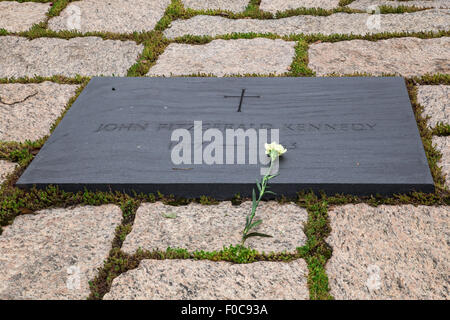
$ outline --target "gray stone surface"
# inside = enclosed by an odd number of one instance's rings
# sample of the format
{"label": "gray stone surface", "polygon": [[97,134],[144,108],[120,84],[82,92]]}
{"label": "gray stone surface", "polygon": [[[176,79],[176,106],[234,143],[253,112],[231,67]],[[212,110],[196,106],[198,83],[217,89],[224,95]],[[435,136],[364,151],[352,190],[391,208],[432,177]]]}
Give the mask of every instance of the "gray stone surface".
{"label": "gray stone surface", "polygon": [[424,85],[418,87],[417,93],[417,97],[418,103],[424,107],[423,115],[431,117],[428,121],[429,127],[435,127],[439,123],[450,124],[450,85]]}
{"label": "gray stone surface", "polygon": [[334,207],[329,213],[330,222],[332,231],[327,241],[333,249],[333,254],[326,267],[332,295],[337,299],[449,299],[448,282],[448,273],[450,253],[448,244],[449,236],[450,207],[432,207],[407,205],[397,206],[380,206],[376,208],[363,204]]}
{"label": "gray stone surface", "polygon": [[433,136],[433,145],[435,145],[437,149],[441,152],[443,156],[442,157],[438,164],[442,169],[443,174],[446,175],[446,185],[449,189],[450,187],[450,137],[446,136],[440,137],[435,136],[434,138]]}
{"label": "gray stone surface", "polygon": [[35,24],[40,23],[46,19],[46,14],[50,7],[50,3],[45,3],[27,2],[21,3],[14,1],[0,1],[0,29],[5,29],[10,32],[21,32],[26,31],[31,28]]}
{"label": "gray stone surface", "polygon": [[24,142],[26,140],[34,141],[50,133],[50,127],[61,114],[66,106],[69,100],[75,93],[77,85],[62,85],[46,81],[39,84],[21,84],[17,83],[9,84],[0,84],[0,140]]}
{"label": "gray stone surface", "polygon": [[0,185],[4,182],[7,176],[14,171],[17,165],[16,163],[12,163],[8,161],[2,160],[0,160]]}
{"label": "gray stone surface", "polygon": [[[190,251],[201,250],[211,251],[220,250],[225,246],[236,245],[240,243],[246,216],[251,212],[251,202],[245,202],[239,206],[234,206],[229,202],[221,202],[217,205],[208,205],[192,204],[177,207],[164,205],[160,202],[143,204],[138,209],[132,231],[126,238],[121,249],[128,253],[133,253],[139,248],[150,250],[158,249],[165,250],[169,247],[176,248],[184,248]],[[303,232],[303,224],[307,219],[307,211],[294,204],[279,205],[276,201],[261,202],[256,215],[264,222],[254,230],[274,236],[271,238],[256,237],[247,239],[246,245],[261,252],[296,252],[296,248],[304,245],[306,238]],[[176,214],[176,218],[166,218],[174,214]]]}
{"label": "gray stone surface", "polygon": [[287,299],[292,300],[305,300],[309,298],[307,283],[307,266],[303,260],[297,260],[289,263],[281,262],[257,262],[249,264],[234,264],[223,262],[180,260],[143,260],[137,268],[121,275],[113,281],[110,292],[104,296],[104,300],[116,300],[120,299],[133,300],[149,299],[154,300],[171,300],[175,299],[186,300],[251,300],[255,299],[264,300],[270,299],[277,300]]}
{"label": "gray stone surface", "polygon": [[338,7],[339,3],[339,0],[262,0],[260,5],[260,9],[264,11],[269,11],[267,12],[275,13],[278,11],[285,11],[290,9],[305,8],[315,8],[332,9]]}
{"label": "gray stone surface", "polygon": [[88,282],[94,278],[98,269],[107,257],[114,237],[115,229],[120,223],[122,214],[120,208],[114,205],[105,205],[97,207],[86,206],[69,209],[60,208],[43,210],[34,215],[24,215],[16,217],[13,224],[4,228],[3,233],[0,237],[0,299],[86,299],[90,292]]}
{"label": "gray stone surface", "polygon": [[126,76],[128,70],[136,61],[143,49],[143,45],[137,45],[132,41],[125,41],[103,40],[98,37],[81,37],[68,40],[53,38],[38,38],[31,41],[23,37],[3,36],[0,41],[0,78],[6,77],[11,78],[61,75],[72,77],[79,75],[85,76],[104,75]]}
{"label": "gray stone surface", "polygon": [[193,45],[172,43],[168,46],[163,54],[159,57],[157,62],[150,70],[147,75],[152,76],[188,75],[201,73],[204,74],[211,74],[216,76],[254,74],[275,74],[279,75],[288,72],[290,66],[295,55],[295,42],[289,42],[278,39],[274,40],[258,38],[256,39],[215,40],[205,45]]}
{"label": "gray stone surface", "polygon": [[333,43],[320,43],[311,45],[308,52],[309,56],[309,67],[316,72],[317,76],[322,76],[334,73],[342,75],[346,74],[365,73],[372,75],[393,74],[401,75],[406,77],[419,76],[426,74],[441,73],[450,73],[450,65],[448,62],[450,58],[450,38],[446,37],[431,39],[422,39],[407,37],[402,38],[383,40],[374,42],[362,40],[345,41]]}
{"label": "gray stone surface", "polygon": [[396,7],[401,6],[423,8],[450,8],[450,2],[447,0],[439,0],[417,1],[401,1],[379,0],[357,0],[348,5],[348,7],[353,9],[366,11],[369,7],[374,6],[385,6]]}
{"label": "gray stone surface", "polygon": [[49,20],[49,29],[58,31],[61,30],[78,30],[82,32],[91,32],[98,31],[118,33],[122,34],[145,31],[151,31],[162,17],[171,0],[83,0],[70,3],[67,8],[62,11],[60,15]]}
{"label": "gray stone surface", "polygon": [[[264,20],[254,19],[232,19],[216,16],[204,16],[200,15],[186,20],[177,20],[171,23],[171,27],[164,31],[165,36],[171,39],[185,35],[208,36],[215,36],[236,33],[272,33],[280,35],[301,34],[321,34],[325,35],[338,34],[347,34],[362,35],[389,32],[416,32],[446,30],[450,30],[450,10],[428,10],[419,12],[400,14],[385,14],[377,16],[362,13],[358,14],[338,13],[327,16],[302,15],[279,19]],[[378,16],[380,20],[380,24],[375,20]]]}
{"label": "gray stone surface", "polygon": [[[282,174],[271,182],[271,190],[287,197],[296,197],[299,190],[325,191],[329,194],[348,193],[361,195],[403,193],[414,191],[434,192],[434,186],[404,80],[400,77],[231,77],[227,78],[179,77],[168,78],[160,77],[97,77],[93,78],[15,185],[26,188],[55,185],[66,191],[98,190],[172,194],[185,198],[196,198],[207,195],[219,200],[229,200],[237,193],[248,198],[268,158],[264,151],[264,142],[276,141],[281,143],[289,150],[281,159],[280,168]],[[196,139],[204,134],[202,149]],[[248,136],[245,143],[241,142],[244,135]]]}
{"label": "gray stone surface", "polygon": [[249,4],[249,0],[229,0],[225,1],[221,0],[182,0],[183,4],[184,4],[185,8],[189,8],[199,10],[215,10],[217,9],[231,11],[236,13],[244,11]]}

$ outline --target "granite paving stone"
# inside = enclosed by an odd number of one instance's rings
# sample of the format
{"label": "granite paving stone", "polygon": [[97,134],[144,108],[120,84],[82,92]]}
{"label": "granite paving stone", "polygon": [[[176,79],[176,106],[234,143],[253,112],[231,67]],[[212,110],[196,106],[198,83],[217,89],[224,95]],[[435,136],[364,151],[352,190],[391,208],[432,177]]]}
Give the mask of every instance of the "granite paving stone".
{"label": "granite paving stone", "polygon": [[120,207],[113,205],[105,205],[96,207],[89,206],[66,209],[62,208],[48,209],[39,211],[35,214],[29,214],[16,217],[12,225],[4,227],[3,233],[0,237],[0,299],[36,299],[40,300],[55,299],[86,299],[90,292],[88,281],[92,280],[108,255],[115,233],[116,227],[120,224],[122,217]]}
{"label": "granite paving stone", "polygon": [[448,245],[449,237],[450,207],[415,206],[411,205],[372,207],[366,204],[358,204],[335,207],[330,210],[329,217],[332,231],[326,242],[331,245],[333,252],[331,259],[327,263],[326,269],[332,294],[335,299],[449,299],[448,282],[448,271],[450,254]]}
{"label": "granite paving stone", "polygon": [[[176,207],[164,205],[160,202],[143,204],[138,208],[133,228],[123,243],[122,250],[128,253],[133,253],[138,249],[155,250],[153,249],[165,250],[169,247],[186,249],[190,251],[201,250],[211,251],[220,250],[225,246],[236,245],[240,242],[246,216],[251,212],[251,202],[245,202],[239,206],[234,206],[229,202],[221,202],[217,205],[206,206],[198,204],[192,204]],[[250,238],[246,241],[246,245],[261,252],[296,252],[296,248],[304,245],[306,238],[303,232],[303,224],[307,219],[307,211],[293,204],[279,205],[276,201],[260,203],[256,217],[263,219],[263,223],[256,230],[273,236],[273,238]]]}
{"label": "granite paving stone", "polygon": [[417,94],[417,99],[418,103],[424,107],[423,115],[431,117],[428,121],[428,126],[432,128],[434,127],[439,123],[450,124],[450,85],[422,85],[418,87]]}
{"label": "granite paving stone", "polygon": [[23,32],[28,30],[35,24],[45,21],[46,17],[46,14],[50,8],[50,3],[25,2],[21,3],[16,1],[0,1],[0,29],[4,29],[10,32]]}
{"label": "granite paving stone", "polygon": [[366,11],[371,7],[376,6],[380,7],[381,6],[397,7],[402,6],[406,7],[429,8],[450,8],[450,2],[447,0],[439,0],[417,1],[412,0],[410,1],[402,1],[380,0],[356,0],[346,6],[353,9]]}
{"label": "granite paving stone", "polygon": [[262,38],[255,39],[215,40],[205,45],[193,45],[172,43],[168,46],[163,54],[159,58],[156,64],[152,67],[147,75],[152,76],[187,75],[196,74],[209,74],[220,76],[242,74],[263,74],[267,75],[272,74],[280,75],[288,72],[291,64],[295,55],[295,42],[285,41],[278,39],[274,40]]}
{"label": "granite paving stone", "polygon": [[8,36],[2,36],[0,42],[0,77],[14,78],[39,76],[48,77],[55,75],[60,75],[71,77],[78,75],[85,76],[112,76],[125,76],[128,70],[137,60],[143,49],[143,45],[137,45],[134,41],[103,40],[98,37],[79,37],[68,40],[53,38],[39,38],[31,40],[22,37]]}
{"label": "granite paving stone", "polygon": [[182,260],[142,260],[138,268],[122,274],[113,281],[110,292],[104,296],[104,300],[117,300],[121,299],[132,300],[150,299],[155,300],[170,300],[174,299],[189,300],[252,300],[256,299],[265,300],[269,299],[278,300],[288,299],[293,300],[306,300],[309,296],[307,285],[307,265],[302,259],[290,262],[257,262],[249,264],[233,264],[224,262]]}
{"label": "granite paving stone", "polygon": [[225,1],[221,0],[182,0],[184,7],[197,10],[225,10],[230,11],[236,13],[242,12],[246,9],[249,4],[249,0],[229,0]]}
{"label": "granite paving stone", "polygon": [[301,8],[314,8],[331,9],[339,7],[339,0],[262,0],[260,5],[260,9],[264,11],[269,11],[267,12],[275,13],[278,11],[282,12],[287,10]]}
{"label": "granite paving stone", "polygon": [[97,31],[119,33],[121,34],[145,31],[151,31],[163,16],[167,7],[171,4],[171,0],[83,0],[70,3],[67,8],[62,11],[60,15],[49,20],[49,28],[56,31],[65,30],[76,30],[84,33]]}
{"label": "granite paving stone", "polygon": [[310,45],[308,53],[309,57],[309,67],[319,76],[334,74],[344,75],[348,74],[363,73],[374,75],[392,74],[401,75],[406,77],[419,76],[427,74],[441,73],[445,74],[450,73],[450,37],[445,37],[430,39],[423,39],[408,37],[376,41],[355,40],[332,43],[319,43]]}
{"label": "granite paving stone", "polygon": [[78,86],[74,85],[59,84],[47,81],[42,83],[19,84],[21,83],[0,84],[0,123],[2,124],[0,128],[0,140],[23,142],[27,140],[33,141],[41,138],[50,133],[50,129],[52,125],[61,114],[66,106],[70,98],[75,95],[75,92]]}
{"label": "granite paving stone", "polygon": [[163,32],[167,38],[172,39],[186,35],[203,36],[216,36],[237,33],[271,33],[283,36],[294,34],[321,34],[325,35],[338,34],[345,34],[362,35],[388,32],[392,33],[399,32],[406,32],[410,33],[432,31],[450,30],[450,10],[428,10],[411,13],[397,14],[385,14],[376,16],[365,13],[337,13],[327,16],[302,15],[278,19],[229,19],[224,17],[199,15],[187,20],[176,20]]}
{"label": "granite paving stone", "polygon": [[434,137],[433,138],[433,145],[442,153],[442,157],[438,163],[438,164],[442,169],[443,174],[446,175],[445,184],[449,189],[450,187],[450,137],[448,136],[444,136],[440,137],[436,136]]}
{"label": "granite paving stone", "polygon": [[14,171],[17,165],[17,164],[4,160],[0,160],[0,185],[5,181],[6,177]]}

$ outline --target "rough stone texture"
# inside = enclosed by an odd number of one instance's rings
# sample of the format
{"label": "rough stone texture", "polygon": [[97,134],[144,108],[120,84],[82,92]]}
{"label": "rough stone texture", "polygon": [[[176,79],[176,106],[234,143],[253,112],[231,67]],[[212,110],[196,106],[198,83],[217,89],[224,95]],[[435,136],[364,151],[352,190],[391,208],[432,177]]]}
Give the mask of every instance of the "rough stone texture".
{"label": "rough stone texture", "polygon": [[12,77],[16,78],[25,77],[63,75],[73,77],[78,74],[84,76],[107,75],[125,76],[128,70],[136,61],[144,47],[131,41],[125,41],[103,40],[98,37],[84,37],[67,40],[54,38],[38,38],[30,41],[23,37],[3,36],[0,41],[0,77]]}
{"label": "rough stone texture", "polygon": [[0,140],[7,141],[16,141],[23,142],[27,140],[33,141],[43,137],[50,133],[50,127],[63,111],[70,98],[74,95],[77,87],[76,85],[63,85],[50,82],[45,82],[38,84],[0,84]]}
{"label": "rough stone texture", "polygon": [[249,264],[232,264],[224,262],[181,260],[143,260],[137,269],[131,270],[121,275],[113,281],[110,292],[104,296],[104,300],[124,299],[128,300],[133,299],[171,300],[175,299],[188,300],[226,300],[235,299],[239,300],[268,299],[281,300],[285,299],[305,300],[309,298],[307,283],[307,266],[303,260],[297,260],[289,263],[277,262],[257,262]]}
{"label": "rough stone texture", "polygon": [[114,205],[105,205],[98,207],[76,207],[72,209],[51,209],[39,211],[36,215],[23,215],[17,217],[12,225],[5,227],[3,233],[0,237],[0,299],[85,299],[90,293],[88,282],[95,277],[97,269],[101,267],[109,252],[116,228],[121,221],[121,209]]}
{"label": "rough stone texture", "polygon": [[[325,35],[338,34],[347,34],[362,35],[386,32],[416,32],[446,30],[450,30],[450,10],[427,10],[413,13],[397,14],[371,15],[364,13],[358,14],[338,13],[327,16],[302,15],[279,19],[264,20],[254,19],[232,19],[216,16],[204,16],[200,15],[186,20],[177,20],[172,23],[170,28],[164,31],[165,36],[171,39],[186,35],[209,36],[215,36],[236,33],[272,33],[280,35],[301,34],[321,34]],[[376,18],[380,19],[378,24]]]}
{"label": "rough stone texture", "polygon": [[383,40],[374,42],[362,40],[345,41],[333,43],[320,43],[311,45],[309,49],[309,66],[319,77],[333,73],[342,74],[367,73],[373,75],[392,74],[396,74],[408,77],[437,73],[450,73],[450,67],[449,61],[450,57],[450,38],[446,37],[431,39],[422,39],[408,37],[402,38]]}
{"label": "rough stone texture", "polygon": [[235,13],[244,11],[249,4],[249,0],[229,0],[225,1],[221,0],[182,0],[183,4],[184,4],[185,8],[189,8],[199,10],[209,10],[207,9],[215,10],[217,9],[230,11]]}
{"label": "rough stone texture", "polygon": [[278,11],[285,11],[290,9],[305,8],[315,8],[332,9],[338,7],[339,3],[339,0],[262,0],[260,5],[260,9],[264,11],[269,11],[267,12],[275,13]]}
{"label": "rough stone texture", "polygon": [[449,299],[448,278],[448,272],[450,252],[448,248],[450,212],[449,207],[432,207],[407,205],[399,206],[380,206],[376,208],[364,204],[341,206],[333,209],[329,213],[332,231],[327,241],[333,249],[333,254],[326,267],[331,289],[331,294],[337,299]]}
{"label": "rough stone texture", "polygon": [[289,42],[278,39],[274,40],[260,38],[255,39],[215,40],[205,45],[170,44],[159,58],[156,64],[152,67],[147,75],[152,76],[186,75],[202,73],[220,76],[238,74],[283,74],[287,72],[295,55],[295,42]]}
{"label": "rough stone texture", "polygon": [[[129,33],[145,31],[151,31],[162,17],[171,0],[84,0],[71,3],[60,15],[49,20],[49,28],[56,31],[63,30],[78,30],[82,32],[91,32],[98,31],[118,33]],[[78,14],[79,18],[75,18]]]}
{"label": "rough stone texture", "polygon": [[0,160],[0,185],[3,183],[8,175],[13,172],[17,165],[17,164],[9,162],[4,160]]}
{"label": "rough stone texture", "polygon": [[424,8],[450,8],[450,2],[447,0],[439,0],[417,1],[401,1],[379,0],[357,0],[348,5],[348,7],[353,9],[367,11],[369,7],[378,6],[385,6],[396,7],[400,6]]}
{"label": "rough stone texture", "polygon": [[450,85],[425,85],[420,87],[419,85],[417,95],[418,103],[424,107],[424,112],[423,112],[425,116],[430,116],[428,123],[429,127],[434,127],[441,122],[445,124],[450,124]]}
{"label": "rough stone texture", "polygon": [[14,1],[2,1],[0,4],[0,29],[5,29],[10,32],[21,32],[26,31],[31,28],[35,24],[40,23],[46,19],[46,14],[50,7],[50,3],[41,3],[29,2],[21,3]]}
{"label": "rough stone texture", "polygon": [[[212,251],[221,249],[226,246],[239,244],[245,222],[245,217],[251,212],[251,202],[245,202],[239,206],[234,206],[229,202],[222,202],[217,205],[206,206],[198,204],[190,204],[186,206],[172,207],[158,202],[141,205],[137,211],[132,232],[127,236],[122,248],[125,252],[133,253],[139,248],[150,250],[157,249],[164,250],[168,247],[177,248],[184,248],[190,251],[201,250]],[[261,252],[280,252],[284,251],[295,252],[296,248],[304,245],[306,238],[303,232],[303,224],[307,219],[307,211],[293,204],[280,205],[275,201],[262,202],[258,208],[257,217],[262,219],[263,223],[254,230],[274,236],[271,238],[263,238],[257,237],[248,239],[246,245]],[[176,218],[166,218],[171,214],[176,214]]]}
{"label": "rough stone texture", "polygon": [[442,154],[443,155],[441,159],[438,163],[438,164],[442,169],[444,175],[446,175],[446,186],[450,188],[450,137],[446,136],[442,137],[438,137],[437,136],[433,137],[433,143],[436,147]]}

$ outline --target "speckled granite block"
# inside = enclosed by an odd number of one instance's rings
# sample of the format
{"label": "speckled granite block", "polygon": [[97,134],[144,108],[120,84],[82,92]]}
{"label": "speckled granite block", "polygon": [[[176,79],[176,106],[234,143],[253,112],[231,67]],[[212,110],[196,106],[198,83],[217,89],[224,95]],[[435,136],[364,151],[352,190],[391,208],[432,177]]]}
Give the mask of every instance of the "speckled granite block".
{"label": "speckled granite block", "polygon": [[180,260],[143,260],[138,268],[122,274],[113,281],[110,292],[104,296],[104,300],[117,300],[121,299],[130,300],[171,300],[175,299],[186,300],[251,300],[255,299],[262,300],[272,299],[277,300],[287,299],[292,300],[306,300],[309,296],[307,285],[307,266],[303,260],[297,260],[289,263],[279,262],[257,262],[249,264],[234,264],[223,262]]}
{"label": "speckled granite block", "polygon": [[61,114],[66,106],[70,98],[75,95],[78,85],[71,85],[59,84],[46,81],[38,84],[21,84],[17,83],[5,84],[0,84],[0,124],[0,140],[23,142],[27,140],[33,141],[41,138],[50,133],[50,129],[52,125]]}
{"label": "speckled granite block", "polygon": [[24,215],[16,217],[12,225],[5,227],[3,233],[0,237],[0,299],[86,299],[90,292],[88,281],[94,278],[98,269],[107,257],[112,245],[116,227],[120,224],[122,217],[121,209],[114,205],[104,205],[97,207],[88,206],[69,209],[62,208],[42,210],[35,215]]}
{"label": "speckled granite block", "polygon": [[333,254],[326,267],[332,294],[336,299],[449,299],[448,282],[448,272],[450,253],[448,244],[449,238],[450,207],[446,206],[436,207],[405,205],[397,206],[389,206],[383,205],[375,208],[364,204],[333,207],[328,214],[332,231],[327,240],[333,250]]}
{"label": "speckled granite block", "polygon": [[278,39],[274,40],[260,38],[255,39],[215,40],[205,45],[193,45],[172,43],[168,46],[163,54],[159,58],[157,62],[149,71],[148,76],[161,76],[201,74],[211,74],[216,76],[254,74],[283,74],[287,72],[295,55],[295,42],[289,42]]}

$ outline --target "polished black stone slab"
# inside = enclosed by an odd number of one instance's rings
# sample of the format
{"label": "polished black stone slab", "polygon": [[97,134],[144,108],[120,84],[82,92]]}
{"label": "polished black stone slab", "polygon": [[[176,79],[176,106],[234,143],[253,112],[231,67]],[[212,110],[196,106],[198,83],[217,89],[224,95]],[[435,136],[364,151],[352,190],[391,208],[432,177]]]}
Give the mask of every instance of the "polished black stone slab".
{"label": "polished black stone slab", "polygon": [[[359,195],[403,193],[413,191],[433,192],[434,185],[404,81],[398,77],[300,78],[106,78],[92,79],[16,184],[21,187],[56,185],[67,191],[90,190],[112,190],[144,192],[159,192],[185,197],[211,196],[220,199],[230,198],[237,193],[248,196],[260,175],[261,163],[249,164],[248,155],[245,164],[206,164],[193,156],[201,154],[198,147],[192,150],[192,163],[174,164],[171,155],[176,142],[171,142],[171,134],[176,129],[185,128],[194,138],[194,121],[202,121],[203,132],[213,127],[225,134],[226,129],[272,129],[279,129],[280,142],[289,149],[280,162],[280,175],[271,182],[272,190],[281,195],[292,196],[303,189],[322,190],[329,194],[346,193]],[[226,163],[226,151],[225,147],[223,158]]]}

